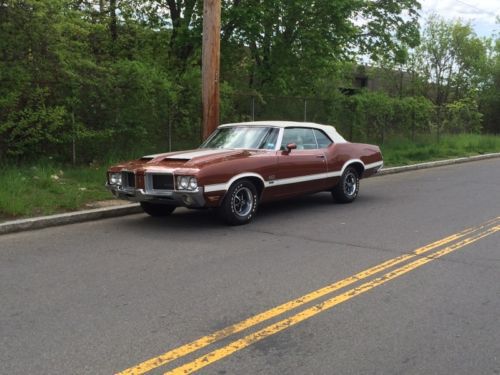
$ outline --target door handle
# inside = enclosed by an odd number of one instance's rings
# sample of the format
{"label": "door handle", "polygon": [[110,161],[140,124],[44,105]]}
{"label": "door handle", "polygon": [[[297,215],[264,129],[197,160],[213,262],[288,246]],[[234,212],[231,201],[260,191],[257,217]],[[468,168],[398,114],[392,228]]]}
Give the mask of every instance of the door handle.
{"label": "door handle", "polygon": [[316,158],[325,159],[325,156],[323,155],[317,155]]}

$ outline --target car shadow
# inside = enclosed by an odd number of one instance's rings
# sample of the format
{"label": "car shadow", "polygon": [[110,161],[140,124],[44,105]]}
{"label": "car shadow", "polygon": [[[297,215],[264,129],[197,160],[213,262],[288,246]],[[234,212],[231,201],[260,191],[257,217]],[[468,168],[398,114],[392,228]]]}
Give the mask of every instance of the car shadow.
{"label": "car shadow", "polygon": [[315,209],[319,207],[324,207],[325,205],[329,205],[335,204],[330,193],[324,192],[326,193],[318,193],[311,195],[299,196],[299,197],[270,202],[262,204],[259,208],[259,215],[278,214],[282,214],[286,215],[294,212],[295,211],[306,211]]}
{"label": "car shadow", "polygon": [[[332,198],[330,193],[326,192],[302,196],[294,198],[266,203],[259,206],[258,213],[255,220],[275,220],[286,219],[292,216],[295,217],[302,215],[307,216],[311,213],[333,212],[341,212],[347,209],[351,209],[361,203],[365,204],[376,199],[376,198],[369,195],[360,196],[354,204],[338,204]],[[178,208],[171,216],[163,217],[151,217],[145,214],[134,216],[134,221],[128,221],[126,225],[135,226],[146,227],[153,230],[160,230],[166,227],[178,230],[186,229],[192,231],[192,229],[218,229],[227,227],[214,209],[194,209]]]}
{"label": "car shadow", "polygon": [[152,229],[164,229],[167,225],[167,227],[180,230],[182,229],[205,228],[205,229],[212,228],[217,228],[221,226],[222,222],[213,210],[207,209],[193,210],[182,208],[178,208],[172,215],[165,217],[152,217],[144,213],[140,216],[136,216],[136,220],[127,224],[134,225],[140,224]]}

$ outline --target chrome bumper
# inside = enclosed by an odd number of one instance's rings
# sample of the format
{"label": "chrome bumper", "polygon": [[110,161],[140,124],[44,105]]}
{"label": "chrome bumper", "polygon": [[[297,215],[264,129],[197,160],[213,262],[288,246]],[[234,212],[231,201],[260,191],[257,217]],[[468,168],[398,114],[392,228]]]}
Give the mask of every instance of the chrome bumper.
{"label": "chrome bumper", "polygon": [[168,190],[162,191],[155,190],[154,193],[149,193],[142,189],[133,188],[114,185],[106,184],[106,188],[112,192],[115,197],[126,200],[137,202],[147,202],[165,204],[195,208],[200,208],[205,206],[204,192],[203,187],[199,187],[197,191],[193,192],[187,191],[172,191]]}

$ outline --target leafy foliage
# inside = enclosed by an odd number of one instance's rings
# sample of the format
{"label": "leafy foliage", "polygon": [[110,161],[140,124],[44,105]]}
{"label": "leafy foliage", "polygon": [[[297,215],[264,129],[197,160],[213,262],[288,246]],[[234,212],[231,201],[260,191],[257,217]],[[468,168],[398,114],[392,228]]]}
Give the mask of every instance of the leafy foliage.
{"label": "leafy foliage", "polygon": [[483,115],[483,129],[488,132],[493,133],[500,133],[500,49],[500,39],[496,39],[496,41],[488,41],[488,56],[486,74],[486,78],[480,91],[478,100],[479,104],[479,109]]}
{"label": "leafy foliage", "polygon": [[434,106],[429,100],[423,97],[411,97],[397,98],[391,97],[382,92],[365,92],[347,98],[348,103],[344,107],[341,118],[350,120],[351,124],[350,129],[344,132],[353,140],[375,141],[383,143],[387,137],[393,137],[396,135],[406,135],[414,139],[416,133],[428,133],[430,130],[430,125],[434,115]]}
{"label": "leafy foliage", "polygon": [[[222,57],[221,62],[222,118],[227,121],[249,120],[254,116],[335,123],[351,139],[383,139],[398,132],[414,136],[416,132],[442,128],[452,131],[479,131],[483,122],[486,131],[499,132],[499,42],[480,40],[467,25],[430,18],[419,48],[418,0],[340,0],[336,1],[276,0],[222,0]],[[77,162],[85,162],[115,156],[169,149],[195,147],[201,140],[200,65],[203,0],[0,0],[0,159],[31,160],[46,154],[69,162],[75,149]],[[380,68],[377,80],[384,83],[370,92],[342,95],[339,88],[357,92],[352,86],[357,70],[355,61],[362,54]],[[304,97],[315,97],[307,102]]]}
{"label": "leafy foliage", "polygon": [[47,94],[46,90],[40,89],[35,89],[33,93],[27,99],[26,106],[22,109],[10,112],[4,123],[0,124],[0,134],[8,153],[13,156],[23,155],[32,157],[38,154],[50,153],[52,146],[65,141],[64,134],[65,119],[67,115],[65,108],[61,106],[46,106],[46,98]]}
{"label": "leafy foliage", "polygon": [[481,129],[481,123],[482,115],[478,110],[477,104],[472,98],[465,98],[448,104],[446,107],[447,114],[446,119],[444,122],[444,127],[448,133],[461,133],[465,132],[472,133],[478,133]]}
{"label": "leafy foliage", "polygon": [[413,0],[393,1],[362,1],[358,0],[316,1],[297,0],[293,1],[273,0],[251,1],[226,0],[223,4],[224,14],[223,39],[230,44],[248,49],[250,59],[244,62],[250,88],[283,95],[314,93],[314,85],[318,74],[325,74],[324,79],[333,73],[336,62],[353,59],[359,52],[368,54],[373,58],[389,55],[398,55],[409,46],[416,46],[418,42],[417,11],[420,7],[418,1]]}

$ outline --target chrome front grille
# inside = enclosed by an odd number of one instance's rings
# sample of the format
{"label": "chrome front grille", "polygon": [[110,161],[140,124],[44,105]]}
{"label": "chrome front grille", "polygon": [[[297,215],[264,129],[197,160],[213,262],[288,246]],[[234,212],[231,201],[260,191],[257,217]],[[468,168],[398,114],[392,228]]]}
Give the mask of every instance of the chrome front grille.
{"label": "chrome front grille", "polygon": [[145,189],[146,193],[154,195],[165,196],[170,196],[175,189],[174,184],[174,177],[172,173],[150,172],[145,174]]}
{"label": "chrome front grille", "polygon": [[132,172],[125,171],[123,172],[122,173],[122,186],[126,188],[135,188],[136,184],[135,183],[135,174]]}
{"label": "chrome front grille", "polygon": [[173,175],[171,174],[153,174],[152,177],[152,186],[154,190],[174,190],[174,182]]}

